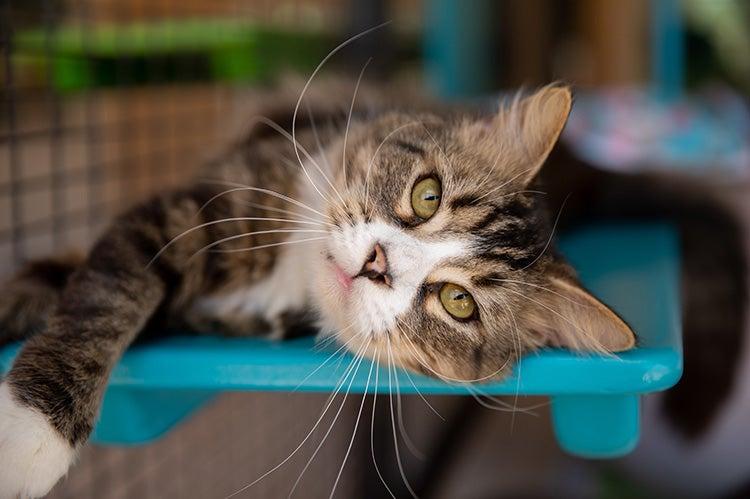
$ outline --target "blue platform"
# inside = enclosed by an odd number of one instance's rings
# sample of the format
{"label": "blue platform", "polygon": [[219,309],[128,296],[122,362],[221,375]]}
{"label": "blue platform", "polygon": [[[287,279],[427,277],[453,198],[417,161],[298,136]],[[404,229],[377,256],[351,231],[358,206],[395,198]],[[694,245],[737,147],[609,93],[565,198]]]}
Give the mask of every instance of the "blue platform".
{"label": "blue platform", "polygon": [[[639,348],[614,357],[576,355],[563,350],[549,350],[524,358],[520,367],[521,377],[477,386],[484,394],[550,395],[553,421],[559,443],[566,451],[580,456],[601,458],[621,456],[633,449],[638,440],[640,395],[673,387],[682,373],[678,243],[675,231],[667,225],[647,225],[601,225],[578,230],[562,238],[561,249],[578,270],[586,286],[623,316],[639,336]],[[141,444],[159,437],[217,394],[226,391],[287,391],[330,392],[336,387],[351,357],[335,358],[317,369],[336,349],[316,350],[312,339],[277,342],[253,339],[227,339],[208,337],[179,337],[130,349],[114,371],[93,440],[110,444]],[[398,375],[401,394],[415,393],[415,386],[424,394],[469,394],[468,388],[413,374],[408,377],[403,372]],[[351,384],[351,392],[364,392],[370,363],[362,363]],[[0,372],[9,369],[17,346],[0,351]],[[368,391],[388,391],[387,371],[380,373],[378,388],[370,385]]]}

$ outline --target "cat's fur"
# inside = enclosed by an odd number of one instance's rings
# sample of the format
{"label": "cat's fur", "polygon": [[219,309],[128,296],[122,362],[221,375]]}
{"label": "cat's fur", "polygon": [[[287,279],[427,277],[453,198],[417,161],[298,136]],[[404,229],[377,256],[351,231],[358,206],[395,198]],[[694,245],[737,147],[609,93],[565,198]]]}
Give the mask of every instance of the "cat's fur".
{"label": "cat's fur", "polygon": [[[362,96],[349,125],[348,101],[314,102],[312,112],[291,127],[293,100],[269,108],[267,113],[282,124],[278,131],[271,122],[256,123],[247,135],[206,167],[202,182],[159,195],[118,217],[80,265],[55,267],[56,282],[43,282],[45,272],[31,271],[12,282],[0,308],[0,339],[9,340],[29,336],[0,388],[0,497],[43,495],[64,473],[91,432],[110,371],[129,344],[149,326],[173,326],[238,335],[262,334],[282,338],[315,326],[345,342],[350,350],[448,380],[482,381],[507,375],[520,355],[546,345],[611,352],[632,348],[636,337],[617,315],[578,285],[574,272],[554,249],[553,223],[543,197],[534,188],[540,169],[559,137],[573,102],[569,89],[551,85],[486,117],[465,113],[430,113],[404,106],[392,107]],[[464,286],[477,302],[478,313],[469,320],[456,320],[447,313],[437,296],[442,282]],[[442,196],[437,213],[426,221],[418,217],[409,203],[413,184],[427,176],[441,180]],[[363,271],[379,244],[388,261],[378,279]],[[48,295],[42,300],[18,298],[35,281]],[[309,116],[333,126],[315,127]],[[293,132],[299,147],[295,148],[286,131]],[[50,290],[65,282],[59,296]]]}

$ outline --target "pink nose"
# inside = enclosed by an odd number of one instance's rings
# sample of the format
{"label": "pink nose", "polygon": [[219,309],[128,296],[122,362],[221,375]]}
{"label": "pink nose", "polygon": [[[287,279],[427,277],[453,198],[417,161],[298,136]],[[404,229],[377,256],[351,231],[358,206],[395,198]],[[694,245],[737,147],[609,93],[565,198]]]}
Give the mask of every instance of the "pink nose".
{"label": "pink nose", "polygon": [[390,286],[391,282],[391,277],[388,273],[388,266],[387,257],[385,251],[378,242],[374,247],[366,262],[364,264],[358,276],[366,277],[374,281],[383,283]]}

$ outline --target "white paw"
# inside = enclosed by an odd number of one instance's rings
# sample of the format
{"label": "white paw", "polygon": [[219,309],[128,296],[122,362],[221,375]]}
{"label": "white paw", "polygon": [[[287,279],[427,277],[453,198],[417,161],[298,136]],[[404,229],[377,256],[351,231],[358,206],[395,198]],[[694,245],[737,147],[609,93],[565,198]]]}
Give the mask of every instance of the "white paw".
{"label": "white paw", "polygon": [[1,383],[0,388],[0,499],[35,498],[44,496],[67,471],[75,458],[75,451],[67,441],[50,425],[45,417],[37,411],[19,404],[12,397],[7,383]]}

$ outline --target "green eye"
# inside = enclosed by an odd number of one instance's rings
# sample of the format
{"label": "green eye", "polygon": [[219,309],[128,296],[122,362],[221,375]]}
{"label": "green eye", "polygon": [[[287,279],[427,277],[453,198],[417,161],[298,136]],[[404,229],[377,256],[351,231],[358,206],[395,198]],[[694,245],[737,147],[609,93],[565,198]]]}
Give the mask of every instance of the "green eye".
{"label": "green eye", "polygon": [[434,215],[440,205],[441,193],[441,184],[436,178],[430,177],[419,181],[414,186],[411,195],[411,201],[413,210],[416,215],[423,219],[428,219]]}
{"label": "green eye", "polygon": [[471,295],[463,288],[455,284],[447,283],[441,287],[439,294],[441,303],[447,312],[456,319],[468,319],[475,313],[476,305]]}

